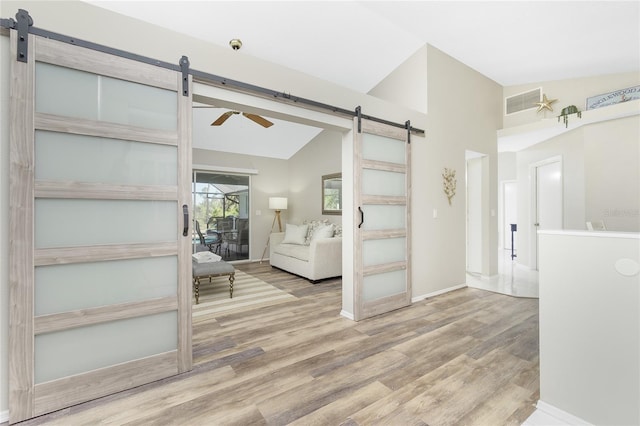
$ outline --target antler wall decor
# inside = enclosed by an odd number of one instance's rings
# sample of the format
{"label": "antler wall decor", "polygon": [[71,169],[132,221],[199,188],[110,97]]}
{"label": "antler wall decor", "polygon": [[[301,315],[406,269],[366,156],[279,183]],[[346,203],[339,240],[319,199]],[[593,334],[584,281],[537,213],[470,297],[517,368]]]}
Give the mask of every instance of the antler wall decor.
{"label": "antler wall decor", "polygon": [[448,198],[449,206],[453,202],[451,201],[455,194],[457,181],[455,177],[456,171],[453,169],[444,168],[442,173],[443,181],[443,189]]}

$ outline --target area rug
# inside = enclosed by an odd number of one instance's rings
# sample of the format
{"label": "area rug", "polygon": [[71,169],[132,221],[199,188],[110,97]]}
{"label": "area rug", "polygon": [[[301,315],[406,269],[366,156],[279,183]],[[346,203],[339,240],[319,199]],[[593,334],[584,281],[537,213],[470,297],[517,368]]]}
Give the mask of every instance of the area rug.
{"label": "area rug", "polygon": [[194,319],[199,318],[239,312],[264,306],[268,306],[298,299],[296,297],[265,282],[236,269],[234,285],[233,298],[229,298],[229,283],[228,276],[215,277],[210,284],[207,279],[201,280],[200,287],[199,304],[193,304],[192,315]]}

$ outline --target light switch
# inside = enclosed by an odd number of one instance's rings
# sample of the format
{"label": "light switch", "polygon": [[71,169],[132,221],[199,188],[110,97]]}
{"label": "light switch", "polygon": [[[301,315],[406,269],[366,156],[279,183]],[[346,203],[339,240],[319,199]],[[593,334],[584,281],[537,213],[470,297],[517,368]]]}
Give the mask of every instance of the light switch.
{"label": "light switch", "polygon": [[261,214],[261,210],[256,210],[255,214],[256,216],[260,216]]}
{"label": "light switch", "polygon": [[496,213],[495,209],[491,209],[490,213],[491,215],[491,217],[495,217]]}
{"label": "light switch", "polygon": [[438,213],[437,209],[433,209],[433,217],[434,219],[438,217]]}

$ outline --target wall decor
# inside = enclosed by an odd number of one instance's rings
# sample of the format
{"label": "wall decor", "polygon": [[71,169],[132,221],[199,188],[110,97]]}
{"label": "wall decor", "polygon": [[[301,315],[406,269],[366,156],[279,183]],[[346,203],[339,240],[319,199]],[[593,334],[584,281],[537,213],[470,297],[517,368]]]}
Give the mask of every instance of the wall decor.
{"label": "wall decor", "polygon": [[542,110],[547,109],[553,112],[553,108],[552,108],[551,104],[557,101],[557,99],[550,99],[552,100],[547,99],[547,98],[546,94],[543,94],[543,99],[541,102],[537,102],[534,104],[538,106],[537,112],[541,112]]}
{"label": "wall decor", "polygon": [[586,101],[586,108],[587,110],[599,108],[633,100],[640,99],[640,85],[632,87],[622,89],[607,93],[598,95],[592,97],[588,97]]}
{"label": "wall decor", "polygon": [[564,124],[565,122],[565,127],[568,127],[568,116],[571,114],[577,114],[577,118],[581,118],[582,113],[575,105],[571,105],[562,109],[561,113],[558,117],[558,121],[559,123],[561,116],[563,119]]}
{"label": "wall decor", "polygon": [[443,181],[443,189],[448,198],[449,206],[453,202],[451,201],[455,194],[457,181],[455,177],[456,171],[453,169],[444,168],[442,173]]}

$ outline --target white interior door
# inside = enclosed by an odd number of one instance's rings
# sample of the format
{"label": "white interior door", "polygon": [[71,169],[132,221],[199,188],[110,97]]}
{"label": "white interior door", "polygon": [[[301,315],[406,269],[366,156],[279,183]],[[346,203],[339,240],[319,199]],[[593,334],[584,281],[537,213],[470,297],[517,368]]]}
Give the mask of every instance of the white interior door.
{"label": "white interior door", "polygon": [[[43,38],[30,35],[27,62],[12,60],[12,81],[10,97],[10,279],[9,404],[12,423],[189,370],[192,364],[191,341],[191,234],[189,230],[191,150],[190,146],[191,98],[183,95],[181,73]],[[11,31],[12,58],[16,58],[16,33]]]}
{"label": "white interior door", "polygon": [[563,229],[563,190],[562,167],[561,161],[555,161],[540,165],[535,168],[535,181],[536,185],[535,192],[535,220],[534,225],[535,239],[535,260],[536,270],[538,269],[538,241],[537,230],[558,230]]}
{"label": "white interior door", "polygon": [[[354,131],[355,142],[354,171],[355,256],[354,262],[355,272],[355,321],[407,306],[411,303],[410,248],[410,146],[407,142],[407,130],[362,119],[360,132]],[[354,121],[354,129],[358,128],[357,117]]]}

